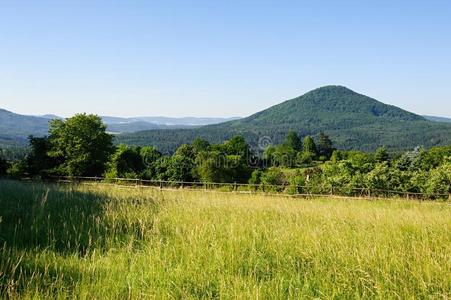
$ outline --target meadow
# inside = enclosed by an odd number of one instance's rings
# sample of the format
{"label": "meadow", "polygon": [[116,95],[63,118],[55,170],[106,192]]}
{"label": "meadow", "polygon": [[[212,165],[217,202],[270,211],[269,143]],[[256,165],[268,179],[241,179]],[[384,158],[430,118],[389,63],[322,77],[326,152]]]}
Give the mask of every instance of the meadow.
{"label": "meadow", "polygon": [[401,199],[373,200],[318,198],[311,199],[201,191],[163,191],[147,188],[115,187],[104,185],[60,185],[0,180],[0,298],[42,299],[59,298],[100,299],[181,299],[217,298],[226,299],[290,299],[333,298],[417,299],[426,298],[447,299],[451,297],[451,208],[449,202],[417,201]]}

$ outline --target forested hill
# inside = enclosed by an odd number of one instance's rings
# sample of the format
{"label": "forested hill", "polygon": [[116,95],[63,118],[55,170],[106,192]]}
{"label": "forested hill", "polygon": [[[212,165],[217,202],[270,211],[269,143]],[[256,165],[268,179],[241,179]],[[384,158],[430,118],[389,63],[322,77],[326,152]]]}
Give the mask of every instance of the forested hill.
{"label": "forested hill", "polygon": [[153,130],[121,135],[117,136],[117,142],[135,145],[153,145],[164,152],[171,152],[181,144],[191,142],[197,137],[203,138],[211,142],[218,143],[237,134],[242,134],[252,146],[256,147],[260,138],[267,136],[276,144],[283,140],[288,130],[292,129],[301,135],[316,135],[323,131],[332,138],[336,147],[343,149],[373,150],[382,145],[394,150],[406,149],[418,146],[430,147],[437,145],[451,144],[451,124],[434,122],[427,120],[423,117],[381,102],[341,86],[327,86],[316,89],[296,98],[284,102],[242,119],[193,129],[167,130]]}
{"label": "forested hill", "polygon": [[0,146],[4,147],[10,145],[16,146],[19,145],[25,145],[27,142],[27,136],[33,134],[33,135],[42,136],[47,134],[48,129],[48,125],[49,119],[39,117],[20,115],[0,108]]}

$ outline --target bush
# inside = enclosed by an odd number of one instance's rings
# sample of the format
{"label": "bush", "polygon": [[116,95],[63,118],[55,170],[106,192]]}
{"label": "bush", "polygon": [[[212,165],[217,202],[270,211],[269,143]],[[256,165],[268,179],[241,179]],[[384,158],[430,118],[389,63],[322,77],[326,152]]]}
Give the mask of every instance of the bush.
{"label": "bush", "polygon": [[251,177],[249,180],[249,184],[260,184],[261,182],[262,171],[257,169],[252,172]]}
{"label": "bush", "polygon": [[13,178],[19,178],[23,176],[26,172],[26,170],[27,166],[25,161],[24,160],[20,160],[20,161],[12,163],[7,170],[7,175]]}
{"label": "bush", "polygon": [[430,177],[426,186],[426,192],[432,194],[447,194],[451,193],[451,163],[447,163],[431,171]]}
{"label": "bush", "polygon": [[261,175],[261,183],[265,191],[276,191],[278,192],[283,191],[284,188],[282,186],[287,184],[287,181],[283,172],[278,168],[271,168],[267,170]]}

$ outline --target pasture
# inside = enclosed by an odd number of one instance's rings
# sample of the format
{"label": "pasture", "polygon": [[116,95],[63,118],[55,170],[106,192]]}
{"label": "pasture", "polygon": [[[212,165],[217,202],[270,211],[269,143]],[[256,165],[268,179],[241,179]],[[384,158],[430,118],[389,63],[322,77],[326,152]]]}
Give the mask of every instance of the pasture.
{"label": "pasture", "polygon": [[330,198],[297,199],[286,197],[198,191],[170,191],[101,185],[58,185],[0,180],[0,298],[46,299],[54,298],[105,299],[177,299],[219,298],[224,299],[249,298],[253,299],[366,298],[425,298],[448,299],[451,295],[451,208],[449,202],[415,201],[397,199],[377,200],[336,199]]}

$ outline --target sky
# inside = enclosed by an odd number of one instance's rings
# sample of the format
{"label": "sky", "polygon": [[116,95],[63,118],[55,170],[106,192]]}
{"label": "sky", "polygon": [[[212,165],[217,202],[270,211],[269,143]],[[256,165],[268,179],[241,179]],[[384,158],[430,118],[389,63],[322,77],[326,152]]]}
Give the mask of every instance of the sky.
{"label": "sky", "polygon": [[451,1],[227,1],[113,1],[68,1],[40,1],[0,0],[0,108],[23,114],[55,114],[67,117],[79,112],[118,116],[209,116],[213,117],[246,116],[324,85],[342,85],[383,102],[420,114],[451,116]]}

